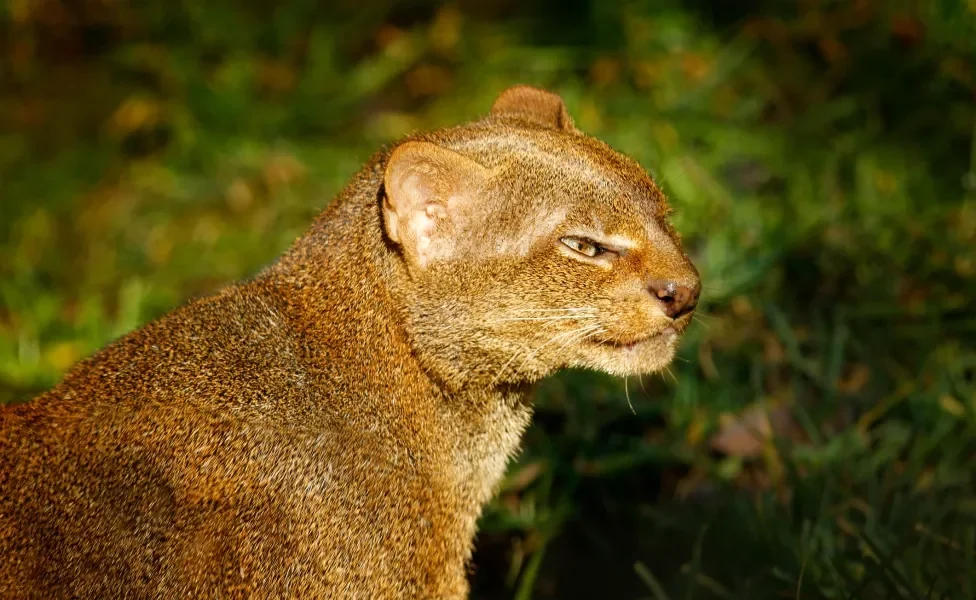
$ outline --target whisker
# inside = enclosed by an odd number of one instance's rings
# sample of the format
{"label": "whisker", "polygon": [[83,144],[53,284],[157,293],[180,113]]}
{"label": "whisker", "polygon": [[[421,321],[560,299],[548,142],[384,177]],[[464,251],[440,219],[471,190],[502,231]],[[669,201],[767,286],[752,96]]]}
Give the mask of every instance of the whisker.
{"label": "whisker", "polygon": [[697,316],[692,315],[693,320],[701,325],[707,329],[710,329],[710,326],[707,324]]}
{"label": "whisker", "polygon": [[540,354],[542,350],[558,339],[568,335],[567,346],[575,337],[581,333],[595,332],[601,328],[599,325],[589,325],[584,327],[557,335],[541,346],[530,356],[525,359],[516,370],[521,370],[528,362]]}
{"label": "whisker", "polygon": [[[515,352],[509,360],[500,368],[498,372],[489,385],[493,386],[503,374],[509,365],[518,357],[523,354],[519,352]],[[527,347],[525,351],[528,351]]]}
{"label": "whisker", "polygon": [[493,322],[527,321],[545,321],[566,320],[581,319],[596,318],[599,316],[595,314],[590,315],[586,313],[581,315],[552,316],[532,317],[520,317],[502,318],[494,320]]}
{"label": "whisker", "polygon": [[[516,370],[520,370],[533,358],[549,345],[567,336],[570,341],[578,334],[583,333],[596,332],[602,327],[592,324],[580,328],[564,332],[557,334],[543,344],[523,360]],[[516,352],[501,368],[492,381],[490,385],[494,385],[516,358],[525,354]]]}
{"label": "whisker", "polygon": [[598,326],[595,328],[591,326],[580,330],[581,335],[572,337],[567,340],[556,349],[556,353],[560,351],[571,343],[575,343],[586,339],[603,331],[602,327]]}
{"label": "whisker", "polygon": [[625,383],[625,394],[627,401],[628,405],[632,412],[632,414],[636,415],[636,412],[631,401],[629,393],[628,381],[628,377],[626,375],[624,379]]}
{"label": "whisker", "polygon": [[597,312],[599,310],[594,307],[561,307],[559,308],[526,308],[516,309],[517,312],[554,312],[577,311]]}
{"label": "whisker", "polygon": [[676,377],[670,369],[669,367],[665,367],[665,371],[670,375],[676,385],[678,384],[678,381]]}
{"label": "whisker", "polygon": [[[543,322],[541,324],[538,328],[537,331],[541,333],[555,326],[561,325],[560,321],[563,319],[553,319],[543,318],[545,319],[538,319]],[[496,321],[489,321],[488,324],[491,325],[496,325],[505,322],[504,318]],[[526,320],[532,320],[531,318]]]}
{"label": "whisker", "polygon": [[587,339],[592,337],[598,334],[605,333],[605,329],[601,326],[595,330],[588,333],[582,338],[580,339]]}

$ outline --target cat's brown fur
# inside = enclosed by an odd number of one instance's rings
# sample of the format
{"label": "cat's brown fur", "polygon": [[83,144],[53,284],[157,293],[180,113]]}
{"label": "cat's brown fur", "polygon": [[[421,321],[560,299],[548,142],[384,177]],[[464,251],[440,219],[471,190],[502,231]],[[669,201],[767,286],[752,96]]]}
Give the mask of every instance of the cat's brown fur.
{"label": "cat's brown fur", "polygon": [[[75,367],[58,386],[29,403],[0,410],[0,595],[4,598],[463,598],[467,593],[465,570],[482,505],[490,498],[531,416],[528,397],[532,383],[565,366],[581,366],[624,375],[649,372],[667,365],[690,313],[673,320],[667,310],[675,284],[693,295],[684,299],[686,312],[697,298],[698,276],[665,219],[668,205],[638,164],[577,131],[558,96],[521,86],[502,94],[488,117],[473,123],[409,138],[374,156],[300,240],[280,260],[253,279],[187,305],[115,342]],[[633,247],[590,259],[574,253],[559,238],[573,234]]]}

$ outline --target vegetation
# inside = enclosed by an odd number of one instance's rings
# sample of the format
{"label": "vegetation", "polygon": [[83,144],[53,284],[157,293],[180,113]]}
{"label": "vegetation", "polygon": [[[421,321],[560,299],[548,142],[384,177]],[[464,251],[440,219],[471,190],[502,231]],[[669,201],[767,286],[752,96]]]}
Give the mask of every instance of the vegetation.
{"label": "vegetation", "polygon": [[23,401],[56,381],[77,359],[184,301],[254,272],[284,250],[375,148],[411,131],[455,123],[485,112],[500,89],[521,81],[561,92],[581,128],[642,161],[676,206],[675,222],[706,282],[703,310],[669,373],[626,382],[574,371],[545,384],[524,454],[484,518],[473,578],[476,598],[904,598],[976,598],[976,46],[976,2],[964,0],[640,1],[623,4],[596,0],[458,3],[294,0],[290,2],[10,1],[0,11],[0,401]]}

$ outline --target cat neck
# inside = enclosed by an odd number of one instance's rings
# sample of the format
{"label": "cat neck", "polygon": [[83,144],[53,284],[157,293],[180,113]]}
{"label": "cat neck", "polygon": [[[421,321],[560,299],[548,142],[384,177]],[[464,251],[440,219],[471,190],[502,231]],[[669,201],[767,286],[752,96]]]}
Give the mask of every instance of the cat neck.
{"label": "cat neck", "polygon": [[382,231],[378,205],[379,181],[368,165],[302,239],[266,274],[299,312],[295,317],[308,335],[308,343],[318,346],[323,368],[336,387],[326,394],[342,393],[353,398],[353,410],[383,424],[397,444],[405,446],[413,456],[439,455],[431,461],[449,480],[464,508],[478,513],[504,474],[507,462],[517,451],[522,434],[531,417],[530,385],[461,385],[449,383],[423,363],[405,325],[405,312],[396,295],[407,275]]}

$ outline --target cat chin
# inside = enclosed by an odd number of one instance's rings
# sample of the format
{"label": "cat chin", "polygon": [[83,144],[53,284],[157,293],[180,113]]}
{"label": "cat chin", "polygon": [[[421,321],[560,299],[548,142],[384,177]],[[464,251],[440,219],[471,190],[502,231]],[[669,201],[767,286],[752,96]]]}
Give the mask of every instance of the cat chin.
{"label": "cat chin", "polygon": [[600,343],[590,345],[572,366],[600,371],[617,376],[637,376],[661,371],[672,361],[676,353],[679,336],[672,328],[668,328],[660,333],[635,343],[623,345]]}

